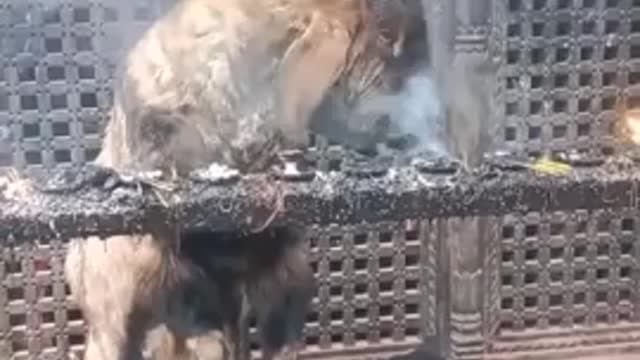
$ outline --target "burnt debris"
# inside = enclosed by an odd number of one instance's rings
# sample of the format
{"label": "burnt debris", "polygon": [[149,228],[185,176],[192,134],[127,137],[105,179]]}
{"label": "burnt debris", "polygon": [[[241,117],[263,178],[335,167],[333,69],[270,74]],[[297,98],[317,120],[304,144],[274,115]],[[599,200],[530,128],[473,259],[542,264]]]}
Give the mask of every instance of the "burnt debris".
{"label": "burnt debris", "polygon": [[496,215],[519,212],[606,208],[635,207],[640,176],[640,165],[627,158],[610,159],[605,162],[583,159],[567,174],[562,176],[537,174],[509,157],[503,154],[489,158],[481,168],[467,171],[443,160],[414,161],[411,165],[390,166],[388,161],[372,160],[368,169],[365,161],[345,161],[344,171],[314,171],[312,177],[307,163],[302,176],[285,177],[278,170],[268,174],[226,177],[224,181],[208,181],[202,176],[177,182],[163,182],[150,175],[119,174],[92,166],[81,171],[57,170],[45,178],[30,178],[31,190],[20,196],[8,196],[6,189],[0,192],[0,238],[17,240],[25,238],[58,236],[66,237],[138,232],[157,221],[176,221],[185,229],[230,230],[250,231],[267,225],[302,224],[350,224],[397,219],[484,215]]}

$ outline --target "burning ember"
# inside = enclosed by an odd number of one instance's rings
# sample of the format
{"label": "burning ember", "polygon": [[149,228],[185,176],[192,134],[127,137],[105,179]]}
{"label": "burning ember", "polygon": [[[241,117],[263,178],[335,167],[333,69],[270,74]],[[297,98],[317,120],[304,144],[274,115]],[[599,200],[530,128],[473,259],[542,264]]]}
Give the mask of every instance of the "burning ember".
{"label": "burning ember", "polygon": [[628,112],[625,116],[625,123],[628,134],[631,140],[636,144],[640,144],[640,110],[632,110]]}

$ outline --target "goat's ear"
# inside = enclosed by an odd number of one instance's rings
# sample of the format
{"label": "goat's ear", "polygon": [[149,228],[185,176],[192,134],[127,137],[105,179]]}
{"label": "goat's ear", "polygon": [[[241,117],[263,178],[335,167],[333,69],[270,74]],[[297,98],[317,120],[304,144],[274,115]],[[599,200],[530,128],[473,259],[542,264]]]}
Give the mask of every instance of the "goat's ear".
{"label": "goat's ear", "polygon": [[337,24],[330,24],[324,16],[316,15],[312,19],[308,27],[301,37],[295,40],[286,52],[281,63],[279,85],[279,120],[282,132],[291,146],[307,146],[309,124],[312,112],[320,105],[328,90],[332,87],[343,71],[351,41],[348,31]]}

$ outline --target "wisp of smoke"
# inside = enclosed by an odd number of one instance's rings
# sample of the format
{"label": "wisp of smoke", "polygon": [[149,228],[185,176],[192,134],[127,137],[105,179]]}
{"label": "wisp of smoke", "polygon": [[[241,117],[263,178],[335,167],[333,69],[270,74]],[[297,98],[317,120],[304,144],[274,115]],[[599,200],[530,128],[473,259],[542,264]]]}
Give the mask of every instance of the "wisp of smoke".
{"label": "wisp of smoke", "polygon": [[403,134],[410,134],[416,138],[417,144],[409,150],[413,154],[422,153],[429,153],[436,156],[450,157],[447,145],[445,116],[441,99],[438,95],[436,84],[429,69],[423,69],[408,79],[402,91],[397,96],[397,102],[390,115],[392,124]]}

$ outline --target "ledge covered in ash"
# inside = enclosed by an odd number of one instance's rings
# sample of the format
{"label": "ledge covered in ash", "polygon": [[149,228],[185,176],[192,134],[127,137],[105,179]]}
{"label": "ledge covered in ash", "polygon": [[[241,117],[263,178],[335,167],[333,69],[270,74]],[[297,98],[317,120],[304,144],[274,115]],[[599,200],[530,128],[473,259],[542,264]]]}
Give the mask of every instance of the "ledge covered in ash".
{"label": "ledge covered in ash", "polygon": [[526,168],[495,163],[488,164],[473,172],[467,172],[445,166],[410,166],[385,168],[381,171],[357,172],[313,172],[312,176],[290,178],[266,174],[230,178],[223,182],[192,178],[168,185],[140,180],[127,180],[125,176],[97,168],[75,173],[61,170],[46,179],[29,179],[20,191],[19,180],[4,181],[0,195],[0,238],[17,240],[25,238],[60,236],[65,237],[138,232],[158,221],[176,221],[184,229],[206,228],[212,230],[255,230],[270,225],[293,223],[314,224],[352,224],[405,219],[484,215],[501,215],[534,211],[635,207],[637,202],[637,188],[640,181],[640,168],[633,160],[617,158],[599,164],[579,163],[563,176],[535,174]]}

